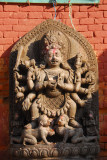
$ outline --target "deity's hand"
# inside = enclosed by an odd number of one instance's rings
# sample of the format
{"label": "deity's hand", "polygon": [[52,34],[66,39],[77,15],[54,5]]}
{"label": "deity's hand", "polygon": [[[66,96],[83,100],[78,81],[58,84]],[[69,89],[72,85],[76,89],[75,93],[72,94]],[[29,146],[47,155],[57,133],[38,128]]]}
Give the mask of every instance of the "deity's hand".
{"label": "deity's hand", "polygon": [[58,81],[58,87],[62,88],[63,90],[64,88],[64,77],[60,75],[62,74],[59,74]]}
{"label": "deity's hand", "polygon": [[16,71],[16,75],[17,79],[21,79],[22,76],[17,72]]}
{"label": "deity's hand", "polygon": [[31,106],[31,102],[29,98],[27,98],[23,101],[22,106],[23,104],[22,110],[25,111],[29,110],[30,106]]}
{"label": "deity's hand", "polygon": [[86,102],[86,100],[80,100],[79,103],[80,106],[83,107],[85,106]]}
{"label": "deity's hand", "polygon": [[47,87],[53,89],[55,89],[57,84],[56,85],[56,80],[51,79],[53,80],[49,79],[47,82]]}

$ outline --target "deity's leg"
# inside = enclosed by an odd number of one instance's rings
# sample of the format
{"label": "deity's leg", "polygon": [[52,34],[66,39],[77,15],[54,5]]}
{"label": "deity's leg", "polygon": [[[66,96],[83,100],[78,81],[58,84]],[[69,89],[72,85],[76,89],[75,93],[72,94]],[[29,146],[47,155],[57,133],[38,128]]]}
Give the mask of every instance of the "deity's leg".
{"label": "deity's leg", "polygon": [[26,143],[32,144],[33,145],[37,144],[37,140],[34,136],[30,135],[28,135],[25,139],[24,137],[23,144],[26,145]]}
{"label": "deity's leg", "polygon": [[24,126],[24,128],[31,129],[32,128],[34,128],[38,125],[36,124],[37,122],[36,123],[38,116],[39,118],[39,113],[38,104],[36,103],[36,99],[31,106],[30,110],[31,112],[31,121],[32,119],[31,123],[28,124]]}
{"label": "deity's leg", "polygon": [[70,98],[69,104],[70,102],[70,107],[68,113],[69,119],[70,117],[69,123],[72,127],[76,127],[77,128],[81,127],[81,126],[75,119],[76,110],[77,106],[75,102],[71,99]]}
{"label": "deity's leg", "polygon": [[32,105],[31,108],[31,117],[32,121],[38,118],[39,116],[39,112],[38,105],[36,101],[37,100],[35,100]]}

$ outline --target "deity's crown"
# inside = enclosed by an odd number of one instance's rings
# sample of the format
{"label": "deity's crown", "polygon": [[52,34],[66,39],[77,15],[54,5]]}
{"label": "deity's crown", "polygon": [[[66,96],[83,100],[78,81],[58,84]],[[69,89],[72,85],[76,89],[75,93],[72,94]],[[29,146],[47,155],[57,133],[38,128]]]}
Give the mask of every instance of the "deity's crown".
{"label": "deity's crown", "polygon": [[59,49],[61,52],[62,54],[62,51],[65,46],[64,42],[62,40],[62,33],[59,31],[52,30],[50,31],[44,35],[43,40],[43,45],[42,49],[43,47],[42,52],[43,55],[48,53],[48,50],[53,49]]}

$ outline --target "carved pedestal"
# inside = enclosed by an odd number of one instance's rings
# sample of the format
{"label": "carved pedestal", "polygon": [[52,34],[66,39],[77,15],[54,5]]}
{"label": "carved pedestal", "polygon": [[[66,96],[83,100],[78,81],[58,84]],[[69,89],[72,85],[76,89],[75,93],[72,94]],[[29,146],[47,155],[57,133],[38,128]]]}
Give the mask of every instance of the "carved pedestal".
{"label": "carved pedestal", "polygon": [[29,159],[29,160],[45,158],[54,159],[92,159],[99,153],[99,133],[98,102],[98,71],[96,58],[91,46],[85,38],[77,32],[60,22],[52,20],[47,20],[36,27],[17,42],[12,49],[10,57],[10,144],[10,154],[16,159]]}

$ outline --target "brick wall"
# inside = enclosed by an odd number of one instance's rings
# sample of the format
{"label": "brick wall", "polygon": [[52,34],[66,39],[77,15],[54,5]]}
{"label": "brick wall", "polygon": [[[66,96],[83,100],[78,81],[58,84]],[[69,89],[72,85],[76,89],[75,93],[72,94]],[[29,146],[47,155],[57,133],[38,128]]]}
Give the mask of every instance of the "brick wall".
{"label": "brick wall", "polygon": [[[5,4],[1,3],[0,6],[0,62],[0,150],[7,149],[9,145],[8,128],[8,123],[9,107],[8,103],[9,89],[9,73],[8,68],[9,54],[11,49],[13,45],[17,40],[43,21],[50,18],[54,18],[54,7],[50,4],[35,4],[31,5],[25,4]],[[100,137],[100,143],[102,151],[100,155],[107,155],[107,126],[107,88],[107,0],[99,0],[101,1],[98,6],[90,5],[72,5],[73,23],[77,31],[81,32],[89,41],[91,43],[93,48],[96,52],[96,56],[98,60],[99,70],[99,101],[100,107],[99,105]],[[69,17],[69,10],[68,5],[60,5],[56,7],[57,11],[57,19],[66,24],[72,27]]]}

